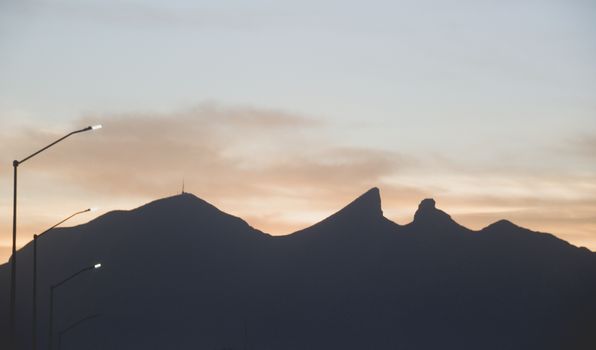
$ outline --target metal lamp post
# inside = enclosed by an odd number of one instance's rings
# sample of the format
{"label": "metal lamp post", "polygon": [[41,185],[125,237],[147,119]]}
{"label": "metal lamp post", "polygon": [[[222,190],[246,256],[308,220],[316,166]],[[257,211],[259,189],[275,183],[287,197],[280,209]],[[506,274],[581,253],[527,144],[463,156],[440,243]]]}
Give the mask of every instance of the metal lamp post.
{"label": "metal lamp post", "polygon": [[37,151],[19,161],[14,159],[13,164],[13,216],[12,239],[12,253],[10,261],[11,268],[10,279],[11,277],[10,290],[9,323],[10,341],[10,345],[13,350],[16,346],[16,274],[17,263],[16,252],[16,246],[17,226],[16,222],[17,214],[17,172],[18,166],[31,158],[69,137],[75,134],[92,130],[100,129],[102,125],[95,125],[71,132],[57,140]]}
{"label": "metal lamp post", "polygon": [[72,330],[72,329],[89,320],[96,318],[100,316],[100,314],[94,314],[81,319],[75,322],[66,328],[60,331],[58,337],[58,350],[61,350],[62,339],[63,335]]}
{"label": "metal lamp post", "polygon": [[101,263],[96,263],[96,264],[86,267],[80,270],[58,283],[51,286],[50,289],[50,304],[49,327],[49,331],[48,350],[52,350],[53,346],[53,315],[54,293],[55,289],[63,285],[74,278],[85,272],[100,268],[102,266]]}
{"label": "metal lamp post", "polygon": [[58,226],[70,219],[80,214],[88,212],[95,210],[94,208],[89,208],[84,210],[76,212],[39,234],[34,234],[33,245],[33,271],[32,294],[32,349],[35,350],[37,349],[37,239]]}

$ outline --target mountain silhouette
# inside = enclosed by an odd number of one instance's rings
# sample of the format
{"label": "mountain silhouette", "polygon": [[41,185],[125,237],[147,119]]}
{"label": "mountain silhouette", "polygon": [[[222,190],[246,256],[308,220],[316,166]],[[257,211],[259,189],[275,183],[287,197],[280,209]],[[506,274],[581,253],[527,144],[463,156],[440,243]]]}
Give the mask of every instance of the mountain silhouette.
{"label": "mountain silhouette", "polygon": [[[383,217],[379,190],[374,187],[334,214],[312,226],[286,236],[271,236],[254,228],[240,218],[225,213],[205,201],[187,193],[154,201],[131,211],[112,211],[81,226],[55,229],[38,241],[39,346],[47,346],[49,287],[82,267],[101,261],[102,269],[83,274],[56,290],[54,322],[56,333],[88,315],[102,315],[73,329],[62,341],[62,349],[438,349],[596,349],[596,254],[585,248],[578,248],[549,234],[532,232],[503,219],[476,232],[458,224],[431,199],[422,200],[412,222],[401,226]],[[19,349],[31,349],[31,243],[19,250],[17,324]],[[1,300],[8,301],[8,263],[0,266]],[[6,332],[6,318],[1,319],[0,332]],[[7,303],[0,305],[2,314],[7,315]],[[6,341],[8,335],[0,333],[0,341]]]}

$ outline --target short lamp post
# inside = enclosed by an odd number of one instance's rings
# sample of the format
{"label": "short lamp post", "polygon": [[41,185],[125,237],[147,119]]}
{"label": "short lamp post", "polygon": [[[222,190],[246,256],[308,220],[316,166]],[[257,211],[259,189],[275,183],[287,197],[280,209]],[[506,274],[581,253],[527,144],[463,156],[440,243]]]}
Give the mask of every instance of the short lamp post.
{"label": "short lamp post", "polygon": [[39,237],[41,237],[53,229],[72,218],[80,214],[96,210],[95,208],[89,208],[84,210],[76,212],[64,219],[54,225],[43,232],[39,234],[34,234],[33,238],[33,271],[32,294],[32,349],[35,350],[37,349],[37,241]]}
{"label": "short lamp post", "polygon": [[76,134],[92,130],[96,130],[101,128],[101,125],[95,125],[71,132],[57,140],[35,152],[19,161],[14,159],[13,164],[13,214],[12,237],[12,251],[10,261],[11,270],[10,271],[10,295],[9,318],[9,326],[10,348],[15,350],[16,346],[16,278],[17,264],[16,249],[17,227],[17,172],[18,166],[31,158],[69,137]]}
{"label": "short lamp post", "polygon": [[81,324],[87,321],[91,320],[100,316],[100,314],[94,314],[81,319],[68,326],[68,327],[60,331],[59,330],[58,339],[58,350],[61,350],[62,343],[62,339],[64,335]]}
{"label": "short lamp post", "polygon": [[51,286],[50,289],[50,300],[49,323],[49,331],[48,350],[53,350],[53,336],[54,334],[53,327],[54,293],[55,289],[63,285],[69,281],[80,275],[85,272],[93,270],[98,269],[102,266],[101,263],[96,263],[96,264],[86,267],[80,270],[63,280],[58,283]]}

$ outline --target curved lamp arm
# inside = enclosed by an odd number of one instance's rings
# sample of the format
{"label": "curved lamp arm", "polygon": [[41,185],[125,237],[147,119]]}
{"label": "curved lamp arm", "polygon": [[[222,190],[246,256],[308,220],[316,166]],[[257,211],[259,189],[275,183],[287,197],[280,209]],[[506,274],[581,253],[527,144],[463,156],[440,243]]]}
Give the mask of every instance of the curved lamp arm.
{"label": "curved lamp arm", "polygon": [[26,157],[19,161],[18,160],[14,160],[13,162],[13,166],[17,166],[29,159],[49,148],[72,135],[79,133],[102,128],[102,125],[95,125],[93,126],[89,126],[85,128],[71,132],[55,141],[39,150]]}
{"label": "curved lamp arm", "polygon": [[90,266],[88,266],[76,272],[60,282],[51,286],[51,289],[55,289],[60,286],[71,280],[81,274],[87,271],[100,268],[102,266],[100,262]]}

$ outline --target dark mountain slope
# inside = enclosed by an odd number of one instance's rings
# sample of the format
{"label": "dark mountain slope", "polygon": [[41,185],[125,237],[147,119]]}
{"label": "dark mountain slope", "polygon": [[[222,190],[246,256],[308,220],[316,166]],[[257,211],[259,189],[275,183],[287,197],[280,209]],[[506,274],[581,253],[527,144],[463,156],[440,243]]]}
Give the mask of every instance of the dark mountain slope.
{"label": "dark mountain slope", "polygon": [[[47,342],[48,286],[89,263],[101,261],[104,267],[73,280],[56,294],[56,331],[93,312],[103,316],[70,333],[62,348],[157,349],[218,349],[227,348],[272,349],[397,349],[593,349],[596,343],[596,254],[571,245],[550,235],[532,232],[503,221],[476,232],[457,224],[430,199],[423,200],[411,223],[401,227],[383,217],[379,189],[372,189],[332,216],[315,225],[288,236],[273,237],[254,229],[241,219],[222,212],[206,202],[188,194],[158,200],[131,211],[112,212],[81,226],[53,231],[39,241],[40,303],[40,344]],[[30,329],[31,246],[19,250],[18,325],[21,349],[28,348]],[[8,265],[0,266],[3,293],[7,293]]]}
{"label": "dark mountain slope", "polygon": [[[252,228],[242,220],[226,214],[189,193],[153,202],[131,211],[111,212],[87,224],[72,228],[55,230],[38,241],[40,339],[42,345],[46,340],[49,286],[81,268],[101,260],[103,269],[85,274],[61,288],[56,300],[59,304],[56,323],[57,329],[82,316],[99,311],[104,315],[97,323],[110,324],[109,334],[114,334],[116,339],[144,342],[142,337],[137,337],[138,332],[160,334],[161,322],[178,319],[196,313],[195,309],[197,289],[214,292],[215,296],[204,297],[200,302],[217,306],[217,298],[231,289],[249,288],[254,281],[250,277],[254,272],[245,274],[240,271],[258,270],[261,259],[259,241],[270,237]],[[19,329],[23,345],[28,346],[30,333],[31,249],[30,244],[19,251],[18,289]],[[76,301],[69,305],[68,300]]]}

